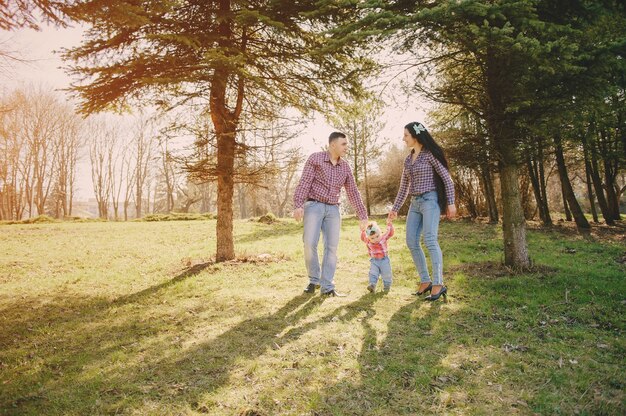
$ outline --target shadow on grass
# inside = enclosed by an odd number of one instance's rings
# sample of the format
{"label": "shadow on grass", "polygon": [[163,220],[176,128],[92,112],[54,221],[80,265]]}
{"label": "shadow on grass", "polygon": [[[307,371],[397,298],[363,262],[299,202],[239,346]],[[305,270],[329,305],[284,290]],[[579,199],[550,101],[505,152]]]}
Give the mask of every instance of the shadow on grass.
{"label": "shadow on grass", "polygon": [[[298,337],[302,332],[295,329],[278,338],[287,327],[295,325],[323,302],[326,298],[301,294],[291,299],[275,312],[267,315],[246,319],[213,338],[184,349],[171,339],[197,325],[193,316],[183,316],[172,322],[155,324],[153,319],[138,319],[126,313],[123,318],[112,316],[105,310],[108,303],[101,300],[94,305],[86,301],[71,301],[71,307],[89,308],[87,312],[61,316],[65,306],[57,304],[57,315],[41,327],[48,328],[43,332],[36,332],[29,344],[41,347],[34,351],[27,347],[20,356],[26,361],[32,360],[37,363],[30,371],[14,371],[4,392],[0,394],[0,409],[2,414],[40,414],[43,408],[48,414],[89,413],[94,409],[106,413],[140,408],[150,402],[177,407],[197,407],[202,395],[210,393],[227,383],[231,371],[239,365],[241,360],[254,359],[278,343]],[[203,268],[199,265],[162,284],[116,300],[115,304],[136,302],[198,272]],[[352,305],[335,312],[358,310],[367,303],[357,301]],[[15,356],[4,359],[19,359]],[[41,315],[37,319],[46,320]]]}
{"label": "shadow on grass", "polygon": [[215,263],[208,262],[194,265],[184,270],[173,278],[135,293],[119,297],[113,300],[102,297],[88,297],[84,299],[66,295],[59,295],[43,304],[38,301],[30,299],[17,300],[10,306],[0,310],[3,323],[0,327],[0,350],[4,349],[17,342],[24,342],[40,333],[35,328],[50,328],[56,325],[72,322],[86,322],[112,307],[118,307],[126,304],[138,302],[174,285],[198,274]]}

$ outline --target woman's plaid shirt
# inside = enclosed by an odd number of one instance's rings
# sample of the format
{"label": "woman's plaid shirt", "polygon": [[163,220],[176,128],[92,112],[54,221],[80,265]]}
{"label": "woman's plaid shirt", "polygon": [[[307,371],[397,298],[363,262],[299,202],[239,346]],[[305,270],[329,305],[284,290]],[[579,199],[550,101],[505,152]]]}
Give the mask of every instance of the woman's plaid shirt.
{"label": "woman's plaid shirt", "polygon": [[408,194],[417,195],[436,190],[434,175],[436,171],[443,181],[448,205],[454,204],[455,198],[454,185],[447,169],[434,157],[430,151],[423,149],[412,163],[411,158],[414,151],[412,150],[405,160],[399,190],[393,206],[392,211],[397,212],[404,203]]}

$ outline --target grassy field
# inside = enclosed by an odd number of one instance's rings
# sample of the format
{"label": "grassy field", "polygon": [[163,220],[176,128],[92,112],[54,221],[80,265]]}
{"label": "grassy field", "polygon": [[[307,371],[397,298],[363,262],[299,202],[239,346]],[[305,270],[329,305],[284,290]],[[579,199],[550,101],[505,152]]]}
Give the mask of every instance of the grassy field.
{"label": "grassy field", "polygon": [[516,277],[503,268],[500,227],[459,221],[442,223],[441,236],[449,301],[428,303],[410,295],[416,284],[415,271],[403,241],[404,223],[397,221],[397,237],[390,242],[395,285],[389,295],[367,293],[368,259],[355,220],[344,220],[336,285],[346,298],[322,298],[301,293],[307,282],[302,256],[301,225],[287,220],[271,225],[242,220],[234,224],[239,261],[213,265],[215,220],[198,221],[107,223],[61,223],[0,226],[0,414],[5,415],[341,415],[400,415],[445,414],[478,415],[538,414],[620,415],[626,413],[625,338],[626,276],[624,238],[601,239],[556,231],[530,230],[529,245],[536,270]]}

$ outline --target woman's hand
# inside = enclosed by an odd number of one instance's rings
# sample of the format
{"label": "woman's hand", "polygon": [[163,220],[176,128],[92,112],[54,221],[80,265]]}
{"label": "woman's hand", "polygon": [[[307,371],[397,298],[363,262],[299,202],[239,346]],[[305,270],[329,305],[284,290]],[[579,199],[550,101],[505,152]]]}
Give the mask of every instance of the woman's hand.
{"label": "woman's hand", "polygon": [[451,219],[455,217],[456,215],[456,206],[453,204],[449,204],[447,207],[446,213],[446,217],[449,219]]}
{"label": "woman's hand", "polygon": [[397,212],[391,211],[390,211],[388,215],[387,222],[387,224],[390,224],[393,220],[397,218]]}

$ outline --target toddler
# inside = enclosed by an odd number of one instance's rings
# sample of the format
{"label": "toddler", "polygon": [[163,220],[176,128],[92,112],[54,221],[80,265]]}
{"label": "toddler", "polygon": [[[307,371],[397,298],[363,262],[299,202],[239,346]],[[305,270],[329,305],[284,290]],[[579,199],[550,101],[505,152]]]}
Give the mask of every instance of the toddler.
{"label": "toddler", "polygon": [[361,233],[361,240],[366,243],[370,257],[370,266],[368,290],[373,293],[375,290],[379,276],[381,277],[383,282],[384,292],[388,293],[391,287],[392,281],[392,274],[390,261],[388,254],[387,240],[394,235],[394,229],[392,224],[389,220],[387,224],[387,229],[385,233],[381,235],[381,230],[376,222],[370,222],[366,228]]}

